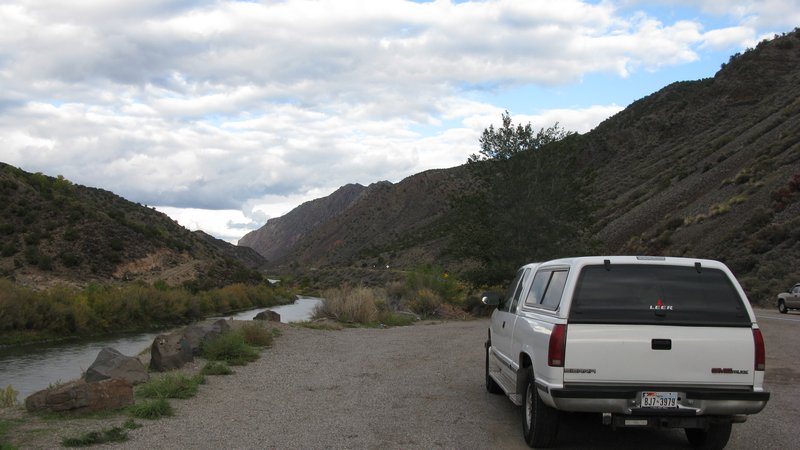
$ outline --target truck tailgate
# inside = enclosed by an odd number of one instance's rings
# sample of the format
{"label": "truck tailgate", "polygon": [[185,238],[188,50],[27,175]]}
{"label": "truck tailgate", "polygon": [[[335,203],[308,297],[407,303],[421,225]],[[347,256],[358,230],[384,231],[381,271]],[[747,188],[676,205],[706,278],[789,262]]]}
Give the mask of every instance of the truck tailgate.
{"label": "truck tailgate", "polygon": [[754,345],[752,328],[743,327],[703,327],[699,326],[568,324],[564,376],[564,383],[602,383],[646,385],[681,385],[752,386],[754,382]]}

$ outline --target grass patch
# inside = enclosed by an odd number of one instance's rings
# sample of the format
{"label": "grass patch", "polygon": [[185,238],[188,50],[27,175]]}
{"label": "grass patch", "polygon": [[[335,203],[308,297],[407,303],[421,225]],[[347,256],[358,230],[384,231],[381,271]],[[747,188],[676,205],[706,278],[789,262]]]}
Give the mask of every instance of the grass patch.
{"label": "grass patch", "polygon": [[225,363],[213,361],[208,363],[202,368],[200,373],[203,375],[229,375],[234,373],[232,369]]}
{"label": "grass patch", "polygon": [[147,401],[130,406],[128,409],[129,414],[135,418],[153,420],[166,416],[171,416],[175,413],[168,401],[164,398],[159,398],[159,399]]}
{"label": "grass patch", "polygon": [[246,343],[253,346],[262,347],[268,347],[272,345],[273,335],[269,329],[261,325],[260,323],[253,322],[244,324],[238,331],[243,337]]}
{"label": "grass patch", "polygon": [[379,315],[379,322],[387,326],[407,326],[413,324],[416,319],[414,316],[406,314],[401,314],[393,312],[381,312]]}
{"label": "grass patch", "polygon": [[142,425],[136,422],[131,418],[130,418],[124,422],[122,426],[127,429],[132,430],[137,429],[142,427]]}
{"label": "grass patch", "polygon": [[292,323],[293,326],[297,326],[305,328],[317,330],[334,331],[342,330],[344,327],[341,323],[335,322],[331,322],[327,321],[317,322],[306,321],[304,322],[296,322]]}
{"label": "grass patch", "polygon": [[82,447],[106,443],[113,442],[123,442],[128,440],[128,436],[126,431],[119,427],[115,427],[108,429],[104,429],[100,431],[94,431],[86,433],[78,437],[68,438],[63,439],[61,443],[66,447]]}
{"label": "grass patch", "polygon": [[235,332],[227,332],[222,334],[217,338],[203,344],[202,356],[210,361],[223,361],[230,365],[245,365],[250,362],[255,361],[259,356],[258,350],[247,343],[243,335]]}
{"label": "grass patch", "polygon": [[324,292],[322,296],[324,299],[318,310],[318,315],[324,317],[331,317],[341,322],[363,324],[368,324],[377,320],[378,310],[375,301],[382,298],[374,289],[362,286],[351,288],[347,286],[339,288],[329,289]]}
{"label": "grass patch", "polygon": [[38,416],[45,421],[71,421],[94,420],[104,420],[117,417],[121,411],[124,411],[124,406],[123,408],[81,413],[76,413],[68,411],[58,412],[47,412],[39,413]]}
{"label": "grass patch", "polygon": [[195,396],[199,390],[199,385],[205,382],[204,376],[201,373],[190,377],[183,375],[167,374],[161,377],[154,378],[138,387],[136,391],[137,395],[146,398],[155,398],[164,399],[168,398],[185,399]]}
{"label": "grass patch", "polygon": [[0,389],[0,407],[6,408],[7,407],[12,407],[18,404],[18,400],[17,402],[18,391],[14,390],[12,386],[8,385],[5,389]]}
{"label": "grass patch", "polygon": [[15,449],[17,448],[10,445],[12,444],[5,443],[6,435],[12,427],[13,422],[8,420],[0,420],[0,450],[8,450]]}

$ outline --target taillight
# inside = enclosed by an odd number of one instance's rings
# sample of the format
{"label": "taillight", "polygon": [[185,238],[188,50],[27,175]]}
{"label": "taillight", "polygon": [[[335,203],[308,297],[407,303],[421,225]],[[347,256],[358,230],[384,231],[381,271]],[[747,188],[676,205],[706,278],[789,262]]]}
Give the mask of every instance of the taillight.
{"label": "taillight", "polygon": [[752,329],[755,347],[755,371],[765,371],[765,347],[763,337],[761,331],[757,328]]}
{"label": "taillight", "polygon": [[565,352],[566,346],[566,324],[557,324],[553,329],[550,336],[548,358],[548,365],[552,367],[564,367]]}

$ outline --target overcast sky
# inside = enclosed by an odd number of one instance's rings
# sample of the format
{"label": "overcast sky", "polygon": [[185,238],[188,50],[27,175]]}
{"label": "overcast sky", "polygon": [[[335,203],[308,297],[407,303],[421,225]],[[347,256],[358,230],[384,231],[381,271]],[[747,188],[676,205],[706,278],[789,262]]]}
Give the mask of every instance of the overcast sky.
{"label": "overcast sky", "polygon": [[673,82],[711,77],[731,55],[800,25],[800,0],[729,1],[725,0],[641,1],[510,0],[462,1],[344,0],[310,1],[71,0],[65,2],[0,0],[0,160],[31,172],[64,176],[75,183],[109,190],[132,201],[157,207],[191,230],[199,229],[232,242],[303,202],[324,196],[347,183],[395,182],[423,170],[461,165],[478,147],[479,134],[508,110],[516,122],[531,122],[536,129],[558,122],[571,131],[586,132],[632,102]]}

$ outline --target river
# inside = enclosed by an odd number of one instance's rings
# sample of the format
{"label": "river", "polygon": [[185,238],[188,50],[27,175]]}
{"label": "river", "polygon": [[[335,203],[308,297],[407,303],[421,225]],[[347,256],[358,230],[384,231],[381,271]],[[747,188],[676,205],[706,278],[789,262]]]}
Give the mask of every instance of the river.
{"label": "river", "polygon": [[[21,402],[29,395],[48,386],[78,378],[94,361],[98,353],[105,347],[112,347],[126,355],[133,356],[148,348],[159,333],[135,333],[109,336],[89,340],[67,341],[57,343],[35,344],[16,347],[0,348],[0,390],[10,385],[19,393],[17,398]],[[225,317],[240,320],[252,320],[258,313],[268,309],[278,312],[281,316],[281,322],[285,323],[309,320],[320,300],[312,297],[300,297],[293,304],[267,308],[260,308],[236,313]]]}

